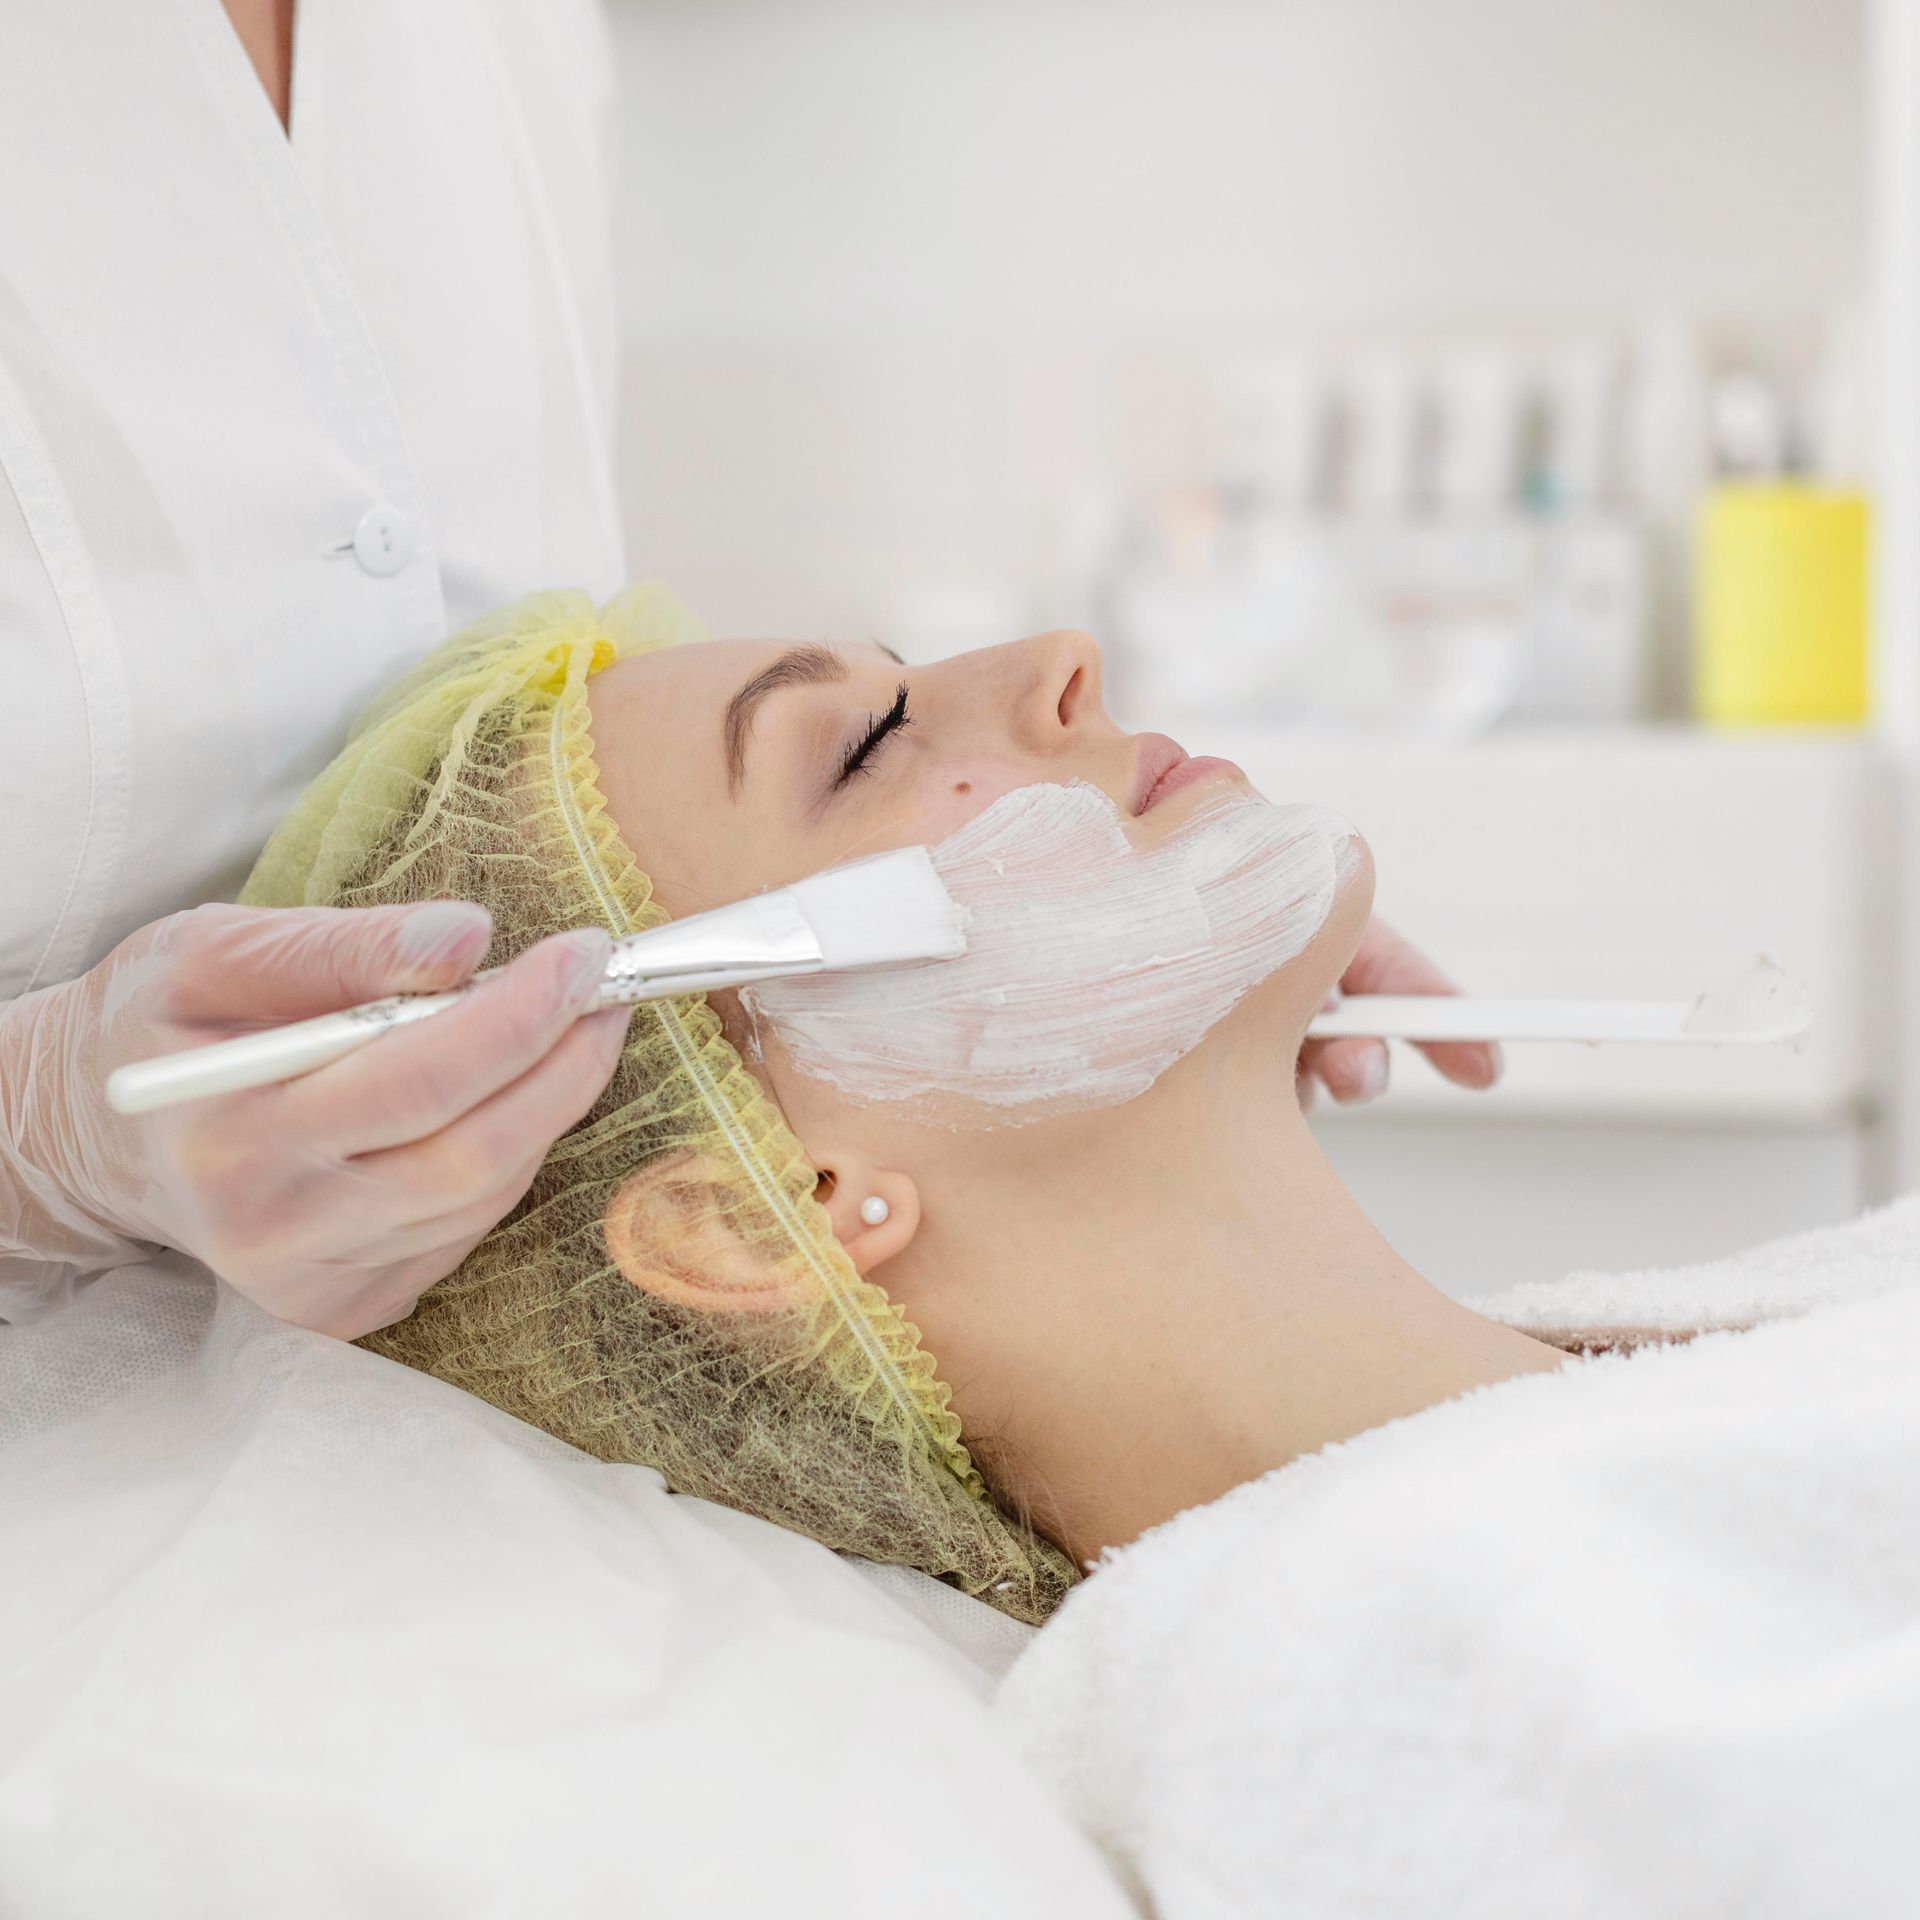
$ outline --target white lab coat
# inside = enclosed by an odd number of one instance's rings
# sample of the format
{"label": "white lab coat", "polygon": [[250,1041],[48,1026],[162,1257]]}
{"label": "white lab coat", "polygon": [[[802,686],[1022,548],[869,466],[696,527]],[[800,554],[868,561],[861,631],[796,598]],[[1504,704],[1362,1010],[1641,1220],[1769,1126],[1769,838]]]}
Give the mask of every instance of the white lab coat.
{"label": "white lab coat", "polygon": [[615,592],[625,575],[611,461],[614,355],[606,155],[613,88],[598,0],[299,0],[288,138],[218,0],[8,0],[0,26],[0,684],[6,700],[0,767],[0,999],[80,972],[140,923],[237,888],[266,833],[341,742],[354,710],[454,626],[533,588]]}

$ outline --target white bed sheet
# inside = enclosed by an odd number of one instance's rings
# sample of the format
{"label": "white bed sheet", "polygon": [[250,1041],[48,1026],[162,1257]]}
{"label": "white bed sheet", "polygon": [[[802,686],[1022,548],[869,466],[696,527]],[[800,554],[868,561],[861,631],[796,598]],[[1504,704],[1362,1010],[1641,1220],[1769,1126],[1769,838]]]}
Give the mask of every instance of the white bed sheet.
{"label": "white bed sheet", "polygon": [[669,1495],[656,1474],[592,1461],[454,1390],[351,1347],[277,1324],[181,1260],[106,1275],[43,1319],[0,1330],[0,1910],[14,1920],[76,1916],[701,1914],[1126,1914],[1112,1877],[988,1717],[981,1696],[1026,1636],[975,1603],[905,1575],[866,1576],[810,1541],[712,1505]]}

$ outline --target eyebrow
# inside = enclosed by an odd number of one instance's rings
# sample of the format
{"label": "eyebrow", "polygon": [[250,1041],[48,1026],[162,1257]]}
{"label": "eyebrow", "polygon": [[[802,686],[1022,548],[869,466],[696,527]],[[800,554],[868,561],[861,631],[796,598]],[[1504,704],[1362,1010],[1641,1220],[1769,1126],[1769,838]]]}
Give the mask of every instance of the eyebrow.
{"label": "eyebrow", "polygon": [[730,795],[736,791],[744,770],[745,754],[756,712],[763,701],[775,692],[791,687],[837,683],[848,679],[849,667],[840,654],[819,645],[793,647],[748,681],[734,694],[726,709],[724,731]]}

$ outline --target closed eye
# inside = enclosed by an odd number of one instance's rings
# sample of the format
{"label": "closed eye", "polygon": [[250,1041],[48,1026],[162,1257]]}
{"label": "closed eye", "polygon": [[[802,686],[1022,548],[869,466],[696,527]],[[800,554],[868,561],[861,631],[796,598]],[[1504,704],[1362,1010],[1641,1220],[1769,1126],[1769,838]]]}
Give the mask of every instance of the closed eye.
{"label": "closed eye", "polygon": [[856,775],[869,770],[873,759],[889,736],[912,724],[907,704],[907,686],[901,682],[891,706],[884,714],[872,717],[863,736],[849,747],[843,757],[834,785],[835,792],[846,787]]}

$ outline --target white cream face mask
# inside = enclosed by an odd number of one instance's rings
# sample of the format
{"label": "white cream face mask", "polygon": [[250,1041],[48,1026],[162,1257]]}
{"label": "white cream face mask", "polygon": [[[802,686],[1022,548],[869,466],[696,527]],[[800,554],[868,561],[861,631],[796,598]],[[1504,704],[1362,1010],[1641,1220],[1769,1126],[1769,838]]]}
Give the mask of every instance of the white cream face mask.
{"label": "white cream face mask", "polygon": [[1075,783],[1024,787],[1004,796],[931,850],[937,872],[967,916],[968,950],[961,958],[886,972],[824,974],[767,981],[741,993],[750,1016],[776,1032],[795,1069],[863,1100],[913,1102],[916,1115],[955,1125],[1006,1124],[1125,1102],[1140,1095],[1254,987],[1299,954],[1323,926],[1352,860],[1348,825],[1324,808],[1274,804],[1234,791],[1205,806],[1158,847],[1131,845],[1114,802],[1096,788]]}

